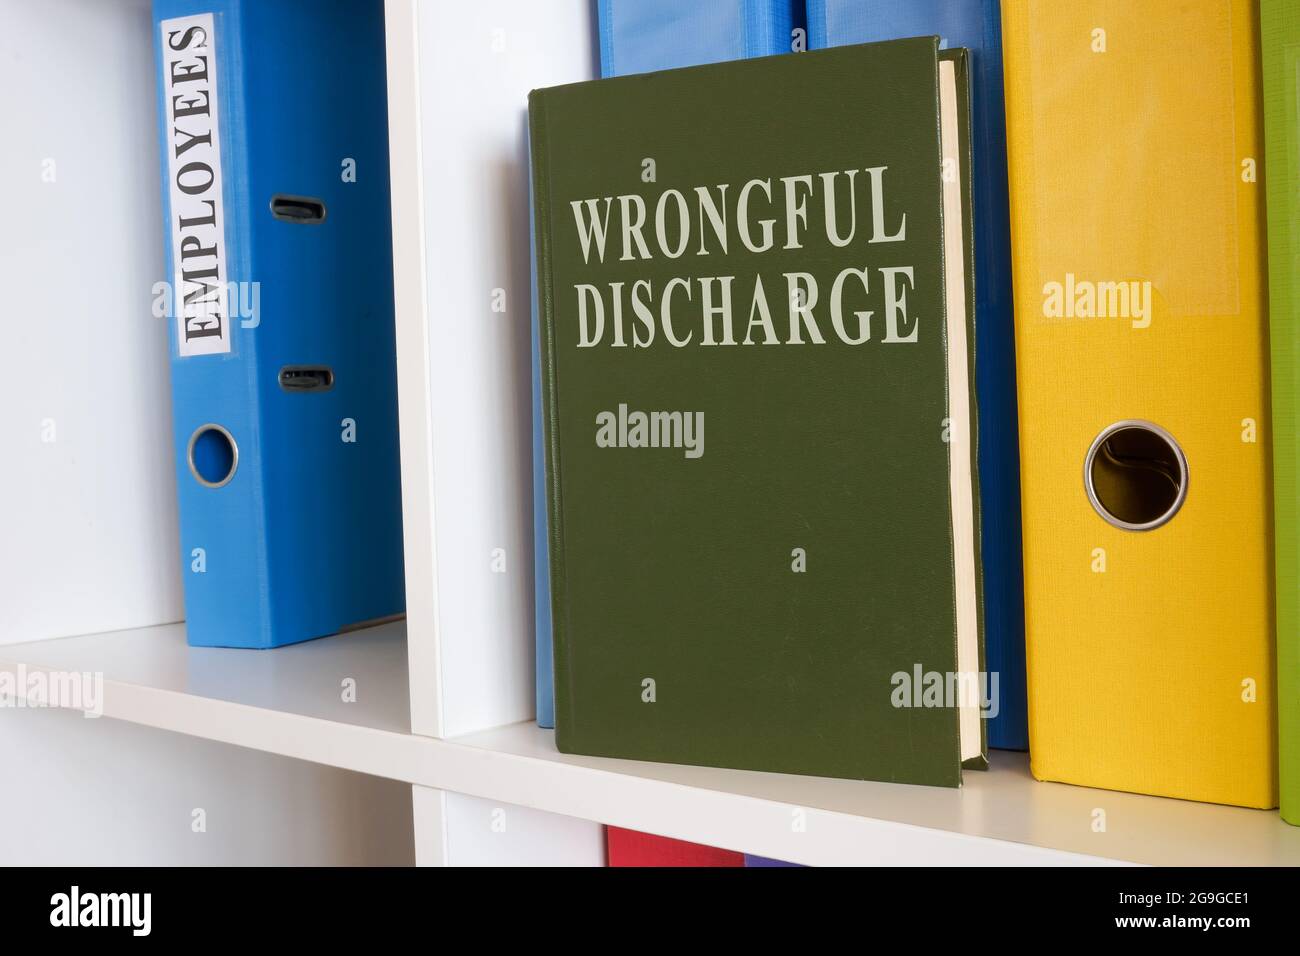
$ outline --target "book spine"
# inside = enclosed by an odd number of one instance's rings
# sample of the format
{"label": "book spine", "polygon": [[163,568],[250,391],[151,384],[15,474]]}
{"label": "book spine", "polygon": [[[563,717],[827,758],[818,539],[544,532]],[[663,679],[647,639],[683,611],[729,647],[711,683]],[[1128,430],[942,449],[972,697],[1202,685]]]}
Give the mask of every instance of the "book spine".
{"label": "book spine", "polygon": [[[964,258],[962,268],[966,277],[967,357],[967,379],[970,432],[968,469],[971,480],[971,492],[976,506],[972,509],[975,588],[975,608],[979,641],[978,669],[982,675],[989,670],[987,654],[987,612],[983,533],[984,527],[984,509],[980,506],[983,478],[979,465],[982,452],[981,439],[981,419],[977,385],[979,314],[977,309],[978,275],[975,258],[977,246],[974,233],[976,211],[974,196],[974,150],[972,136],[972,67],[970,50],[961,49],[952,53],[941,53],[942,57],[953,59],[956,71],[959,95],[958,140],[963,161],[961,165],[961,188],[963,215],[962,230]],[[989,725],[995,721],[980,718],[981,756],[964,764],[967,768],[984,770],[988,768],[987,753],[991,734]]]}
{"label": "book spine", "polygon": [[[540,727],[549,729],[555,727],[553,645],[550,600],[549,550],[545,470],[542,464],[545,457],[542,404],[543,390],[540,355],[541,341],[537,246],[536,238],[530,240],[530,304],[531,390],[532,472],[534,559],[535,695],[536,721]],[[529,235],[535,238],[537,224],[530,139],[529,146]]]}
{"label": "book spine", "polygon": [[741,853],[651,834],[611,826],[606,828],[608,863],[609,867],[698,868],[741,867],[745,866],[745,856]]}
{"label": "book spine", "polygon": [[555,385],[555,328],[553,277],[551,273],[551,238],[549,173],[546,156],[545,94],[535,90],[529,97],[529,132],[536,264],[539,353],[549,555],[550,613],[553,671],[553,721],[557,731],[557,744],[562,750],[564,735],[571,729],[570,696],[564,683],[572,676],[565,664],[567,648],[563,535],[557,395]]}
{"label": "book spine", "polygon": [[1273,419],[1276,600],[1280,797],[1282,818],[1294,825],[1300,825],[1300,594],[1296,588],[1300,569],[1300,515],[1297,510],[1300,440],[1297,417],[1300,412],[1300,118],[1300,9],[1293,0],[1262,0],[1261,9],[1264,114],[1266,144],[1264,170],[1268,217],[1269,296]]}

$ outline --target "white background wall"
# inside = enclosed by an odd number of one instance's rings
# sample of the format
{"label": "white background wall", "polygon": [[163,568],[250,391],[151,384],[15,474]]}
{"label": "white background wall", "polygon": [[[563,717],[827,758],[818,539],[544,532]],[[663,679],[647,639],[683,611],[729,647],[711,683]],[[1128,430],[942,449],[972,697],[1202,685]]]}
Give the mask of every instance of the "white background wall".
{"label": "white background wall", "polygon": [[0,644],[170,622],[183,618],[171,439],[167,326],[151,314],[151,289],[162,273],[162,228],[152,26],[149,0],[0,0],[0,282],[5,306],[0,312],[0,638]]}
{"label": "white background wall", "polygon": [[[4,785],[0,787],[0,865],[413,865],[411,787],[401,783],[107,719],[89,719],[71,711],[6,709],[0,712],[0,743]],[[195,808],[206,811],[206,833],[192,830]]]}
{"label": "white background wall", "polygon": [[589,821],[540,811],[530,808],[417,786],[413,788],[414,793],[417,864],[423,866],[601,866],[605,861],[604,828]]}

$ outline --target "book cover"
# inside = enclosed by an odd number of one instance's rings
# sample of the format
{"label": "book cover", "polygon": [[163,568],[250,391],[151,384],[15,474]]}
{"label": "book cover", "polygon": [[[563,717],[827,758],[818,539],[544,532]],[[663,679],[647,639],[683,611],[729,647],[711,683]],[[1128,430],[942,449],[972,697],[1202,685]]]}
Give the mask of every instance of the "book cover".
{"label": "book cover", "polygon": [[1000,7],[998,0],[808,0],[808,41],[811,49],[919,35],[939,34],[942,45],[967,49],[970,57],[976,281],[976,373],[980,428],[979,461],[987,671],[998,679],[997,708],[987,721],[990,747],[1024,750],[1028,744],[1020,510],[1014,331],[1012,312]]}
{"label": "book cover", "polygon": [[983,758],[975,407],[971,396],[971,247],[966,59],[930,37],[683,69],[534,91],[530,103],[541,336],[558,747],[568,753],[954,786]]}
{"label": "book cover", "polygon": [[1031,767],[1038,779],[1255,807],[1275,806],[1277,793],[1272,604],[1272,526],[1259,57],[1257,6],[1244,0],[1056,3],[1004,0],[1003,13],[1023,511]]}
{"label": "book cover", "polygon": [[[600,0],[597,12],[602,76],[607,77],[780,53],[800,48],[804,0],[729,0],[702,5],[694,0],[662,0],[651,5],[633,0]],[[536,632],[536,713],[539,726],[554,727],[554,695],[546,522],[539,364],[535,341],[533,355],[533,405]]]}
{"label": "book cover", "polygon": [[400,614],[404,606],[393,313],[383,11],[381,2],[281,0],[156,0],[153,11],[157,55],[165,246],[171,309],[173,419],[187,634],[194,645],[270,647],[331,634],[351,625]]}
{"label": "book cover", "polygon": [[625,868],[636,867],[661,867],[684,868],[715,867],[740,867],[745,865],[745,856],[740,853],[675,839],[610,826],[606,828],[607,840],[608,866]]}
{"label": "book cover", "polygon": [[1261,0],[1261,17],[1265,143],[1264,179],[1267,197],[1269,300],[1272,381],[1276,607],[1280,802],[1283,819],[1300,826],[1300,565],[1300,524],[1297,513],[1300,467],[1300,436],[1297,432],[1297,415],[1300,410],[1300,7],[1291,1]]}

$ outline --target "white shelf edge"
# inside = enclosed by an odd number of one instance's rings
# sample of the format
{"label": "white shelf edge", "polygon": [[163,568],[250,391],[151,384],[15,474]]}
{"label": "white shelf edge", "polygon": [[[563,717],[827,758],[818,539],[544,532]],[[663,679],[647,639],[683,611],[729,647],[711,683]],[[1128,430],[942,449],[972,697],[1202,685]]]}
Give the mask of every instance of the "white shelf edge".
{"label": "white shelf edge", "polygon": [[[534,807],[538,809],[746,853],[810,865],[1130,865],[1121,861],[824,809],[718,789],[695,786],[581,763],[524,756],[448,741],[436,759],[442,761],[443,789]],[[802,830],[792,827],[795,811],[801,811]]]}
{"label": "white shelf edge", "polygon": [[[555,755],[555,759],[486,748],[471,742],[482,734],[459,740],[443,740],[280,711],[105,678],[102,705],[105,717],[432,788],[811,865],[879,864],[1074,865],[1125,862],[1070,851],[819,808],[722,789],[694,786],[602,766],[627,762]],[[0,670],[18,667],[0,651]],[[791,824],[796,809],[802,809],[802,830]],[[24,663],[27,673],[56,670]],[[520,724],[518,735],[532,734]]]}
{"label": "white shelf edge", "polygon": [[[398,780],[408,780],[416,747],[423,738],[401,733],[106,678],[103,682],[102,715],[96,716],[79,707],[89,720],[109,718],[345,769]],[[59,675],[64,670],[12,659],[0,647],[0,673],[22,667],[26,674]]]}
{"label": "white shelf edge", "polygon": [[433,429],[427,292],[420,87],[420,34],[415,0],[385,0],[390,176],[398,398],[409,671],[412,730],[435,736],[443,734],[442,669],[439,632],[437,555],[436,551]]}

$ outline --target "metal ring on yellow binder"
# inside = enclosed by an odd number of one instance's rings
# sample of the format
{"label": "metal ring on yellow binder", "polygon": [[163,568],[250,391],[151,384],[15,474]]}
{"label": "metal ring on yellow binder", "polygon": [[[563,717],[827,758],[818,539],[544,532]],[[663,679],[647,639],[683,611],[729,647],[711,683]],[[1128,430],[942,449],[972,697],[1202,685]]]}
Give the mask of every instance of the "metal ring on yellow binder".
{"label": "metal ring on yellow binder", "polygon": [[[1177,514],[1187,497],[1189,478],[1189,469],[1185,454],[1176,440],[1167,430],[1149,421],[1134,419],[1117,421],[1103,429],[1090,445],[1084,463],[1084,480],[1087,496],[1095,511],[1108,523],[1120,529],[1132,531],[1149,531],[1166,524]],[[1094,477],[1094,465],[1097,455],[1116,434],[1127,430],[1144,431],[1161,440],[1173,454],[1178,470],[1176,492],[1172,501],[1163,511],[1153,519],[1141,522],[1128,521],[1114,514],[1100,498]]]}
{"label": "metal ring on yellow binder", "polygon": [[[210,423],[199,426],[192,434],[187,445],[187,461],[190,471],[201,485],[211,488],[219,488],[229,483],[236,473],[239,462],[239,451],[238,446],[232,434],[224,427],[214,423]],[[217,482],[209,481],[199,473],[194,460],[194,450],[197,440],[205,433],[210,431],[219,432],[229,444],[231,450],[232,458],[229,470],[221,481]]]}

